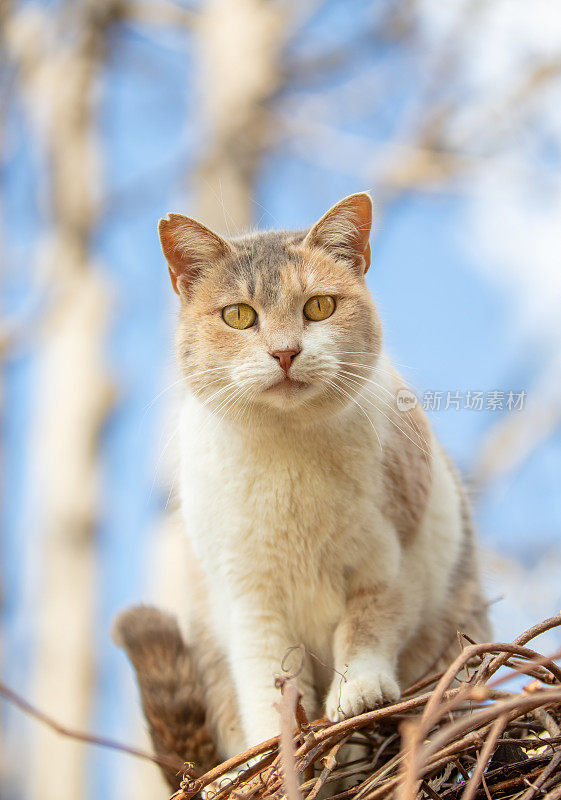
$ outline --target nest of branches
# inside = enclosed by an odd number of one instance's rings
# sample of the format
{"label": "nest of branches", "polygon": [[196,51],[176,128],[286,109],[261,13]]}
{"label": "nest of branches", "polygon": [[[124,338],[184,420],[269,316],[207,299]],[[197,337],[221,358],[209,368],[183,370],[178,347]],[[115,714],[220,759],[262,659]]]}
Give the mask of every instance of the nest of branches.
{"label": "nest of branches", "polygon": [[421,798],[431,800],[510,800],[558,800],[561,796],[561,670],[555,661],[559,654],[547,657],[527,646],[535,637],[561,624],[561,614],[531,628],[511,643],[472,643],[462,639],[462,652],[444,672],[428,676],[406,690],[400,701],[334,724],[321,720],[309,723],[301,706],[296,681],[289,676],[280,680],[281,736],[254,747],[199,777],[195,765],[187,765],[181,787],[171,800],[190,800],[200,795],[211,800],[314,800],[318,797],[331,800],[416,800]]}

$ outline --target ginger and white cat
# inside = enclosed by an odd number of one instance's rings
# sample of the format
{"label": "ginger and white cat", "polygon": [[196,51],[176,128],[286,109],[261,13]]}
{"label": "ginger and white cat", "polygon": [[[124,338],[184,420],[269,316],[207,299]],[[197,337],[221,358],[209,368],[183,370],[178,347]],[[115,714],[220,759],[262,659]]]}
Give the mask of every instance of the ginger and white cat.
{"label": "ginger and white cat", "polygon": [[181,413],[181,513],[193,556],[185,571],[190,597],[190,639],[204,693],[207,717],[220,756],[226,757],[279,732],[278,693],[273,684],[286,651],[301,642],[305,647],[304,667],[298,679],[308,716],[337,720],[394,699],[456,646],[458,628],[478,639],[488,636],[487,613],[480,586],[474,536],[465,496],[454,470],[419,407],[398,411],[395,396],[405,385],[384,352],[380,320],[364,279],[370,262],[371,199],[363,192],[340,201],[309,230],[298,232],[261,232],[226,240],[190,218],[174,213],[160,223],[161,244],[181,306],[176,352],[186,382]]}

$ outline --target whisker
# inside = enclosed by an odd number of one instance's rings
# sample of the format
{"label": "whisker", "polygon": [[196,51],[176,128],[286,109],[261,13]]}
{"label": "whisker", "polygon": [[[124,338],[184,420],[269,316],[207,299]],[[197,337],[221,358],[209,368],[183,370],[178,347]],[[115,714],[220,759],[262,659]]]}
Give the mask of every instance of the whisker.
{"label": "whisker", "polygon": [[[395,400],[396,396],[395,392],[390,391],[387,387],[370,378],[361,375],[357,375],[351,371],[340,370],[348,375],[352,375],[354,377],[373,384],[379,389],[384,392],[393,400]],[[410,425],[415,424],[414,430],[419,436],[429,450],[429,445],[425,438],[421,434],[419,429],[413,419],[406,418],[401,417]],[[363,368],[367,368],[366,365],[349,362],[339,362],[340,366],[354,366]],[[388,404],[392,411],[396,411],[392,404]],[[368,366],[372,373],[373,371],[377,371],[377,367],[373,370]]]}
{"label": "whisker", "polygon": [[[406,437],[409,441],[429,458],[429,454],[421,445],[416,442],[393,420],[377,405],[371,401],[366,397],[363,398],[369,403],[389,422]],[[360,386],[361,386],[360,382],[357,379],[353,382]],[[378,398],[380,400],[382,399]]]}
{"label": "whisker", "polygon": [[[384,391],[395,401],[395,396],[390,390],[371,379],[366,378],[362,376],[357,376],[353,373],[346,370],[340,370],[340,373],[352,377],[358,383],[365,381],[371,384],[382,391]],[[414,435],[418,436],[428,450],[430,449],[429,443],[421,433],[418,427],[414,422],[413,418],[400,416],[400,417]],[[396,407],[383,398],[379,397],[375,395],[380,402],[384,403],[391,412],[396,413]],[[360,377],[360,381],[356,380]],[[374,391],[369,387],[372,392]]]}
{"label": "whisker", "polygon": [[156,461],[154,468],[154,473],[148,497],[151,500],[159,475],[161,464],[170,444],[177,435],[179,430],[179,426],[175,426],[174,430],[168,438],[164,446],[161,450]]}
{"label": "whisker", "polygon": [[142,423],[146,415],[149,410],[158,399],[173,388],[184,381],[183,377],[173,382],[169,385],[163,389],[150,401],[146,405],[143,410],[143,414],[140,422]]}
{"label": "whisker", "polygon": [[[205,399],[198,398],[201,405],[205,408],[215,413],[213,409],[208,409],[209,405],[215,397],[217,397],[224,392],[228,391],[233,387],[235,387],[235,383],[231,381],[225,385],[221,387],[209,397]],[[204,432],[208,422],[208,418],[199,431]],[[209,419],[212,420],[212,415],[210,415]],[[220,401],[221,404],[224,401]]]}
{"label": "whisker", "polygon": [[[218,415],[221,420],[223,420],[227,411],[236,401],[242,397],[247,385],[247,382],[239,384],[232,382],[226,387],[230,389],[234,386],[234,391],[223,400],[216,409],[212,410],[214,415]],[[220,416],[220,411],[223,410],[222,416]]]}
{"label": "whisker", "polygon": [[354,397],[344,389],[333,382],[329,379],[325,379],[327,383],[337,390],[343,392],[350,400],[356,404],[366,417],[370,424],[376,436],[380,448],[380,452],[383,453],[383,449],[381,441],[378,433],[373,422],[370,417],[366,411],[358,401],[357,398]]}
{"label": "whisker", "polygon": [[[372,356],[372,351],[337,351],[341,354],[352,355],[365,355]],[[407,369],[417,370],[418,368],[405,364],[395,361],[392,359],[390,367],[398,366]]]}

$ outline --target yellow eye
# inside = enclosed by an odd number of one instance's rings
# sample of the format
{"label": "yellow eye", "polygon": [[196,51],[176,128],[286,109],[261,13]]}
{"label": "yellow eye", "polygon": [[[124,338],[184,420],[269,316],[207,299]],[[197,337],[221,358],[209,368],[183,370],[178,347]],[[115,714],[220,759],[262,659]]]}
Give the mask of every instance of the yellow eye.
{"label": "yellow eye", "polygon": [[333,297],[325,295],[327,296],[316,296],[311,298],[305,303],[303,311],[306,318],[312,321],[321,321],[326,319],[332,315],[335,309],[335,301]]}
{"label": "yellow eye", "polygon": [[225,307],[222,312],[222,317],[226,324],[235,329],[246,329],[254,325],[257,315],[254,309],[250,306],[244,303],[240,303]]}

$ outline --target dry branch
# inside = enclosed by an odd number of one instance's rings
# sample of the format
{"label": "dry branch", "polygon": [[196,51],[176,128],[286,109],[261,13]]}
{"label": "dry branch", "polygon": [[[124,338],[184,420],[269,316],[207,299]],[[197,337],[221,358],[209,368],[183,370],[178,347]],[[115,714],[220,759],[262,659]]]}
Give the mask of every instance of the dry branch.
{"label": "dry branch", "polygon": [[166,769],[179,770],[182,766],[185,770],[185,765],[178,764],[177,760],[170,757],[160,756],[152,754],[135,747],[110,739],[74,729],[62,724],[48,715],[36,708],[24,698],[0,681],[0,695],[28,715],[34,718],[59,735],[82,742],[126,753],[133,756],[150,761]]}
{"label": "dry branch", "polygon": [[[404,692],[402,701],[331,725],[324,719],[298,725],[287,748],[286,718],[294,719],[296,698],[290,679],[283,685],[284,695],[279,709],[284,712],[284,736],[259,744],[195,780],[188,776],[172,800],[190,800],[200,794],[212,800],[281,800],[299,793],[305,800],[315,800],[319,793],[330,800],[384,800],[393,796],[402,800],[496,800],[547,798],[557,800],[561,793],[561,671],[553,659],[526,646],[539,634],[561,625],[561,613],[531,628],[511,643],[488,643],[468,645],[445,672],[429,677]],[[361,758],[345,763],[343,745],[350,741],[362,745]],[[527,683],[520,691],[502,691],[496,687],[514,677]],[[502,666],[504,675],[490,680]],[[422,691],[432,683],[436,686],[430,691]],[[238,769],[237,777],[232,778],[232,771]]]}

